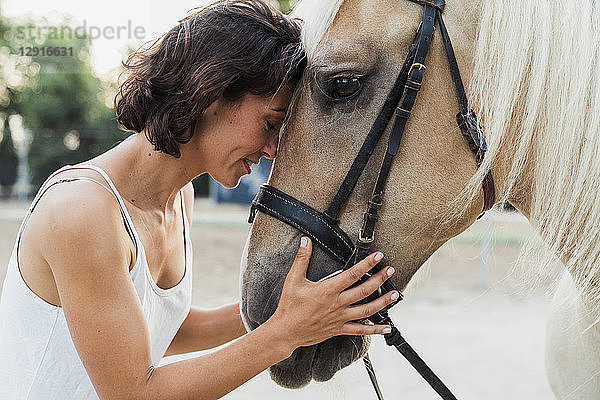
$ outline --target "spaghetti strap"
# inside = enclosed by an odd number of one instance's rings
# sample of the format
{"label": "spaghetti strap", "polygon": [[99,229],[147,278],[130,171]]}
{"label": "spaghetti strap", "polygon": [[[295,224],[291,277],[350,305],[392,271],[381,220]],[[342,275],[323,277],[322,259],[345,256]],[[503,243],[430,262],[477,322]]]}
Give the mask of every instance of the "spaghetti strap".
{"label": "spaghetti strap", "polygon": [[[21,225],[17,238],[17,252],[24,227],[32,213],[33,210],[46,191],[56,184],[81,180],[92,182],[99,185],[109,192],[110,192],[117,202],[123,219],[125,228],[131,239],[135,247],[136,255],[136,261],[145,258],[145,251],[123,199],[112,181],[106,172],[99,167],[89,164],[83,164],[74,166],[66,166],[53,173],[44,183],[36,195]],[[180,190],[178,194],[180,198],[180,203],[182,214],[184,249],[184,253],[186,266],[184,278],[188,270],[188,259],[191,250],[189,233],[189,222],[185,207],[183,196],[183,190]],[[92,170],[98,173],[106,182],[106,184],[90,177],[73,177],[57,179],[56,181],[49,184],[48,183],[53,177],[62,172],[75,169],[84,170]],[[151,277],[148,269],[149,278],[157,291],[166,290],[158,287]]]}
{"label": "spaghetti strap", "polygon": [[132,220],[127,210],[124,202],[121,196],[116,187],[106,172],[101,168],[91,164],[82,164],[74,166],[68,166],[68,170],[77,169],[84,169],[92,170],[100,174],[103,178],[108,184],[120,207],[123,215],[128,226],[128,230],[132,230],[131,231],[135,239],[135,241],[139,242],[139,238],[136,231]]}
{"label": "spaghetti strap", "polygon": [[[18,251],[18,242],[16,239],[4,280],[0,302],[0,377],[4,378],[1,383],[0,398],[23,399],[60,398],[87,399],[98,398],[75,346],[67,320],[70,310],[50,303],[38,294],[37,286],[29,286],[19,268]],[[142,242],[136,238],[135,243],[137,255],[129,270],[130,283],[126,288],[134,290],[136,307],[143,313],[144,323],[149,335],[147,342],[153,366],[159,364],[190,311],[192,294],[192,255],[191,241],[186,237],[186,249],[185,272],[180,282],[171,288],[162,289],[153,280]],[[23,225],[44,194],[50,199],[53,193],[45,194],[53,185],[80,180],[92,182],[87,200],[94,195],[106,200],[100,203],[113,212],[111,221],[119,231],[121,222],[130,227],[130,217],[119,194],[103,172],[79,171],[59,174],[68,169],[85,169],[78,166],[61,168],[47,179],[37,193],[24,219]],[[61,197],[76,193],[80,185],[75,184],[56,188]],[[118,221],[112,198],[106,197],[104,190],[110,191],[117,201],[123,214],[123,222]],[[126,259],[122,265],[107,265],[108,272],[99,278],[113,280],[112,270],[126,268]],[[33,243],[44,239],[31,230],[25,237],[24,242]],[[77,239],[73,239],[68,250],[77,253],[78,247]],[[43,202],[37,212],[48,212]],[[94,190],[96,185],[103,187],[102,191]],[[38,268],[34,262],[29,269]],[[119,237],[119,246],[124,238]],[[93,225],[89,233],[93,235]],[[134,230],[132,236],[138,238]],[[62,238],[50,238],[57,241]],[[188,228],[185,236],[189,236]]]}
{"label": "spaghetti strap", "polygon": [[187,227],[188,229],[189,224],[186,211],[185,204],[183,196],[183,190],[182,188],[179,192],[179,195],[181,203],[182,218],[183,218],[184,229],[185,229],[184,233],[187,232]]}
{"label": "spaghetti strap", "polygon": [[[33,200],[24,218],[17,235],[17,247],[20,242],[21,236],[25,226],[29,219],[33,211],[45,193],[52,187],[58,184],[63,183],[77,181],[89,181],[99,185],[108,191],[116,200],[120,210],[124,223],[125,228],[133,243],[136,249],[136,253],[139,253],[139,240],[135,228],[123,201],[116,188],[106,173],[101,169],[92,165],[82,165],[72,166],[68,165],[61,168],[50,175],[42,185]],[[95,179],[88,177],[83,177],[63,178],[55,181],[48,185],[49,181],[58,174],[65,171],[75,169],[90,169],[95,171],[101,175],[108,184],[108,186]]]}
{"label": "spaghetti strap", "polygon": [[136,238],[132,227],[127,220],[127,215],[120,202],[116,194],[108,187],[106,185],[95,179],[87,177],[78,177],[74,178],[67,178],[58,180],[47,187],[45,191],[56,184],[68,182],[79,181],[89,181],[99,185],[109,192],[115,199],[119,205],[120,210],[124,223],[127,232],[135,246],[136,243]]}

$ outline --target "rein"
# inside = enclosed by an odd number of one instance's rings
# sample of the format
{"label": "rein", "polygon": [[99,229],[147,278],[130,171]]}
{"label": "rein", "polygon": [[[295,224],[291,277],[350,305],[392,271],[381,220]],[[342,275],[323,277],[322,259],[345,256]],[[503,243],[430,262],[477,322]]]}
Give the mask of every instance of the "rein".
{"label": "rein", "polygon": [[[324,251],[343,267],[340,271],[347,269],[364,258],[370,253],[379,211],[383,205],[384,191],[393,160],[398,151],[405,128],[423,81],[426,57],[430,47],[437,20],[449,63],[449,67],[455,87],[460,110],[456,117],[460,130],[475,158],[477,168],[481,165],[487,146],[474,112],[469,106],[450,38],[442,18],[445,0],[408,0],[424,7],[423,18],[410,47],[402,68],[375,121],[337,192],[326,210],[320,212],[267,184],[262,185],[251,206],[249,222],[253,222],[258,210],[290,225],[309,237]],[[382,135],[392,118],[394,119],[388,141],[387,149],[378,174],[357,238],[354,242],[339,226],[339,215],[356,185]],[[384,335],[387,345],[395,347],[444,400],[456,400],[456,398],[406,341],[390,319],[388,311],[396,302],[368,318],[373,324],[386,324],[392,327],[391,333]],[[491,171],[488,171],[482,182],[484,205],[479,218],[492,207],[495,200],[495,191]],[[368,354],[362,359],[379,400],[384,400]],[[362,301],[369,301],[393,290],[400,292],[391,282],[386,281],[380,289]],[[358,281],[364,281],[382,268],[377,266]]]}

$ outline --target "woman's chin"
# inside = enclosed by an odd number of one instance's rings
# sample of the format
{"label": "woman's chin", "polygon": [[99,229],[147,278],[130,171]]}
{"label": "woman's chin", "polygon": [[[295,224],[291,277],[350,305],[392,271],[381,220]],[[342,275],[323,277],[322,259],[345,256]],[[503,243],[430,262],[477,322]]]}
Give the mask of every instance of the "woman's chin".
{"label": "woman's chin", "polygon": [[227,189],[232,189],[236,188],[239,184],[241,180],[245,175],[249,175],[252,171],[250,167],[244,159],[234,163],[227,168],[221,168],[218,170],[212,171],[214,173],[208,172],[211,177],[222,186]]}
{"label": "woman's chin", "polygon": [[238,182],[233,185],[225,185],[223,186],[227,189],[235,189],[239,184],[239,179]]}
{"label": "woman's chin", "polygon": [[242,176],[226,179],[218,179],[212,178],[216,181],[222,186],[227,189],[232,189],[236,188],[239,184],[243,175],[240,175]]}
{"label": "woman's chin", "polygon": [[238,179],[238,181],[234,183],[230,182],[220,182],[218,181],[224,188],[229,189],[234,189],[239,185],[240,179]]}

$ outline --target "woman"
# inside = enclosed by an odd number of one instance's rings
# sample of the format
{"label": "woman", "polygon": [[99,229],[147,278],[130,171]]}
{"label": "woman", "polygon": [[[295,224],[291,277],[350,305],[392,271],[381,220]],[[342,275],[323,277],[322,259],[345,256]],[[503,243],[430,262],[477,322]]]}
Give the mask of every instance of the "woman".
{"label": "woman", "polygon": [[[193,209],[192,179],[206,172],[225,187],[234,187],[261,157],[273,158],[291,94],[305,63],[299,46],[299,26],[262,1],[219,2],[188,17],[148,49],[139,51],[125,63],[131,72],[115,101],[116,117],[125,128],[136,132],[114,148],[84,164],[60,169],[42,186],[20,228],[5,280],[0,307],[0,399],[176,399],[221,397],[263,370],[289,356],[295,348],[319,342],[335,335],[384,333],[385,326],[371,326],[350,322],[367,316],[367,306],[351,306],[367,292],[374,292],[394,270],[388,267],[359,286],[345,290],[382,258],[380,253],[372,255],[344,273],[321,283],[309,282],[305,276],[311,252],[311,242],[304,237],[287,279],[276,314],[258,329],[246,334],[236,304],[208,312],[191,306],[191,255],[189,219]],[[165,354],[177,354],[216,347],[244,335],[239,340],[214,353],[154,368]],[[390,295],[369,303],[370,310],[380,309],[394,301]],[[333,306],[326,310],[313,303],[314,298],[325,298]]]}

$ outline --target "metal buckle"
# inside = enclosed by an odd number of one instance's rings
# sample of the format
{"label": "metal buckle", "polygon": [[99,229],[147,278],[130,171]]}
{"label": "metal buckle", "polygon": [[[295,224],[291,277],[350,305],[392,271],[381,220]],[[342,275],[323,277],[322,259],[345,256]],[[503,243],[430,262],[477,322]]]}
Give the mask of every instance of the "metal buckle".
{"label": "metal buckle", "polygon": [[374,241],[374,234],[369,238],[364,237],[364,231],[365,230],[361,229],[359,231],[359,238],[358,240],[362,243],[366,244],[371,243]]}
{"label": "metal buckle", "polygon": [[412,74],[413,69],[421,70],[425,70],[426,66],[420,63],[413,63],[410,68],[409,71],[408,75],[410,76],[411,72]]}

